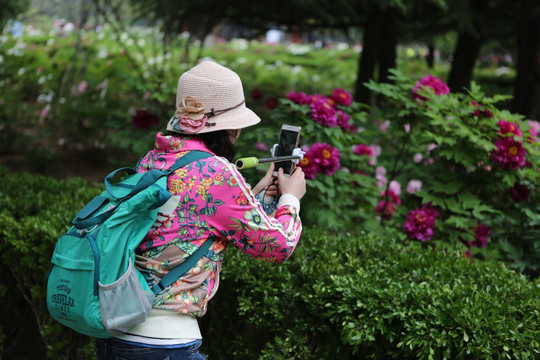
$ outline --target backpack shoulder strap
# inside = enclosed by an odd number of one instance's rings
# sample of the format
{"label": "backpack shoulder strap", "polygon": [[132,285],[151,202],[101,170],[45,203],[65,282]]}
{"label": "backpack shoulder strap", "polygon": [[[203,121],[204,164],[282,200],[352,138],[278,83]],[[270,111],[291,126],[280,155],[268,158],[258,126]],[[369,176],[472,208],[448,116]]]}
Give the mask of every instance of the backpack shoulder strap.
{"label": "backpack shoulder strap", "polygon": [[156,295],[162,292],[169,286],[182,276],[198,262],[207,252],[211,246],[214,241],[209,238],[191,255],[181,264],[170,271],[162,278],[160,282],[154,285],[151,289]]}

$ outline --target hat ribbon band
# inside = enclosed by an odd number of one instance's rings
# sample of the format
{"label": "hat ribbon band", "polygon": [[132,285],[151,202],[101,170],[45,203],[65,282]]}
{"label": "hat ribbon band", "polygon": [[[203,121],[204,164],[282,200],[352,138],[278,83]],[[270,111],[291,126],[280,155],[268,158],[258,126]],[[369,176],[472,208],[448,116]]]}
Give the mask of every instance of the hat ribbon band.
{"label": "hat ribbon band", "polygon": [[[213,108],[211,108],[211,111],[204,114],[205,115],[209,118],[216,116],[237,108],[241,106],[245,103],[245,98],[242,102],[232,107],[226,108],[227,109],[216,110]],[[207,121],[206,126],[214,126],[216,125],[215,121],[214,123],[208,123]]]}

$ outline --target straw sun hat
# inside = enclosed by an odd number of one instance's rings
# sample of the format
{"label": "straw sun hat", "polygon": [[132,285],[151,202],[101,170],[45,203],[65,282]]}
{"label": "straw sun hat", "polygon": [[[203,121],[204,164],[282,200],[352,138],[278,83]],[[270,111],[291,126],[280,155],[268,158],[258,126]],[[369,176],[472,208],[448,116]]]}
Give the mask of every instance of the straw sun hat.
{"label": "straw sun hat", "polygon": [[203,61],[180,76],[178,84],[175,113],[167,125],[167,130],[185,134],[206,133],[220,130],[239,129],[254,125],[260,122],[260,118],[252,111],[246,107],[244,94],[241,80],[235,72],[212,61]]}

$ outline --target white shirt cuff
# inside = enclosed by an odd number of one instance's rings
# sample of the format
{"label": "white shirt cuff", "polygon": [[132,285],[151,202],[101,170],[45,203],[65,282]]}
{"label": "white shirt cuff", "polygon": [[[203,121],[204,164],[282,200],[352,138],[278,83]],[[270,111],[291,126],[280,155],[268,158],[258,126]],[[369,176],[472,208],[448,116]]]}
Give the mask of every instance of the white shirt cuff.
{"label": "white shirt cuff", "polygon": [[288,205],[293,207],[298,211],[296,212],[300,212],[300,203],[299,199],[295,196],[291,194],[282,194],[280,198],[277,207]]}

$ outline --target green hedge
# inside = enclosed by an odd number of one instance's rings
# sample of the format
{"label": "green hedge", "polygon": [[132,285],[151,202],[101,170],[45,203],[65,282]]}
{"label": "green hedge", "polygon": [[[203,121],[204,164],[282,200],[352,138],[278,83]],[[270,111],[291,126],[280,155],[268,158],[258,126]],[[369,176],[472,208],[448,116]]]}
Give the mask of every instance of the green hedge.
{"label": "green hedge", "polygon": [[[428,359],[532,359],[540,357],[540,280],[532,281],[500,265],[477,261],[472,263],[460,254],[439,252],[415,243],[406,245],[389,238],[377,238],[369,234],[357,234],[341,237],[314,228],[305,230],[297,250],[286,262],[279,264],[258,263],[231,246],[227,252],[219,291],[201,322],[204,339],[202,352],[209,354],[211,359],[330,359],[336,357],[347,359],[371,358]],[[0,245],[2,273],[0,358],[16,359],[17,350],[34,348],[33,358],[44,358],[46,352],[51,359],[93,359],[90,339],[74,333],[51,320],[44,305],[45,277],[56,238],[67,229],[75,212],[102,189],[76,179],[63,181],[26,174],[15,175],[0,166]],[[20,324],[20,319],[25,319],[27,327],[15,330],[12,324]],[[28,342],[35,333],[41,335],[30,348]]]}

